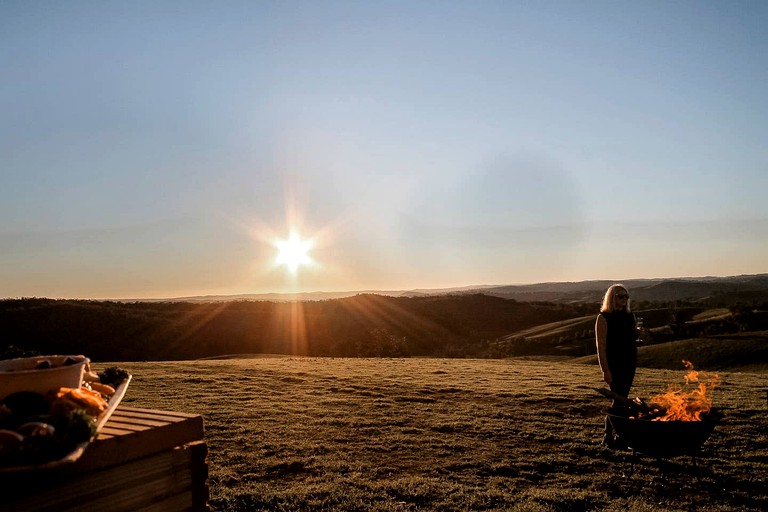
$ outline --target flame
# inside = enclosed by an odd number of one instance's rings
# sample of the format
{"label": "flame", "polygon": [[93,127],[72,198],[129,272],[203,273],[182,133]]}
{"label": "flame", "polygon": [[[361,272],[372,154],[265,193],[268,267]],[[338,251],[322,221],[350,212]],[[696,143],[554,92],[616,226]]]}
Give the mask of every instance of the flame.
{"label": "flame", "polygon": [[658,406],[662,410],[666,411],[664,415],[654,419],[654,421],[702,421],[702,415],[708,413],[712,407],[712,399],[711,394],[713,390],[720,382],[719,374],[694,370],[692,362],[683,360],[683,363],[688,371],[684,378],[686,386],[670,385],[665,393],[652,397],[651,402]]}

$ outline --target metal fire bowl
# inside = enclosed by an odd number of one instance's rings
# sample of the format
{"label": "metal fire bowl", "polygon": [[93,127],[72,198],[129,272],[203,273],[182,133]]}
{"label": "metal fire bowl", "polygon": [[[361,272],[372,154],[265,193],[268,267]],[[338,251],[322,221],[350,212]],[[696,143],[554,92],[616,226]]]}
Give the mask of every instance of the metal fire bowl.
{"label": "metal fire bowl", "polygon": [[712,410],[707,415],[703,415],[701,421],[655,421],[640,419],[633,419],[624,415],[608,413],[608,418],[616,433],[632,450],[649,456],[660,457],[672,457],[684,455],[696,455],[713,432],[715,427],[722,417],[719,412]]}

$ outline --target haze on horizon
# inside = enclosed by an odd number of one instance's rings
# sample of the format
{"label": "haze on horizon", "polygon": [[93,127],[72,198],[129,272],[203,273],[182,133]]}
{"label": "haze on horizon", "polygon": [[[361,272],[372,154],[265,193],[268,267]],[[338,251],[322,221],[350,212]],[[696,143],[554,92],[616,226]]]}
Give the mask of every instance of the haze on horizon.
{"label": "haze on horizon", "polygon": [[415,289],[582,280],[752,274],[768,272],[768,146],[768,35],[766,2],[557,1],[211,2],[186,2],[3,2],[0,6],[0,155],[0,297],[147,298],[280,292]]}

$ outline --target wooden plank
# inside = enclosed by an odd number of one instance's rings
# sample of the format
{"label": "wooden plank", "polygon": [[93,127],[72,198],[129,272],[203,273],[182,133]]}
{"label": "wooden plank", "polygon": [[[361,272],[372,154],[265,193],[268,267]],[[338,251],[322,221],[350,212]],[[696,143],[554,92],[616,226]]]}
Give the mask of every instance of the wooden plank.
{"label": "wooden plank", "polygon": [[[107,495],[99,497],[88,503],[89,510],[109,510],[113,512],[132,512],[136,510],[163,500],[170,496],[180,493],[187,497],[186,504],[181,510],[189,510],[192,506],[192,494],[191,490],[192,480],[188,470],[180,470],[172,474],[152,475],[150,480],[135,482],[128,487],[124,487]],[[72,508],[72,512],[82,509],[82,504],[77,508]]]}
{"label": "wooden plank", "polygon": [[[99,438],[88,447],[82,457],[73,465],[72,471],[81,472],[97,469],[123,463],[150,455],[158,452],[205,439],[202,416],[178,413],[161,413],[157,411],[126,409],[119,407],[104,428],[105,436]],[[134,426],[125,429],[124,421],[128,417]],[[164,423],[157,418],[168,418]]]}
{"label": "wooden plank", "polygon": [[200,454],[186,448],[171,450],[126,464],[83,475],[78,478],[60,481],[41,490],[40,482],[31,482],[28,489],[7,489],[4,498],[15,497],[14,501],[3,503],[1,509],[11,512],[21,511],[30,512],[55,510],[59,512],[89,509],[87,510],[133,511],[163,500],[168,497],[184,493],[190,496],[186,509],[191,508],[193,495],[193,479],[192,468],[200,462],[192,460]]}
{"label": "wooden plank", "polygon": [[102,430],[103,431],[109,429],[135,431],[144,430],[158,426],[163,426],[174,422],[160,422],[152,424],[151,423],[132,421],[122,421],[122,418],[118,418],[113,421],[107,423]]}
{"label": "wooden plank", "polygon": [[198,416],[186,417],[182,417],[165,414],[162,415],[158,414],[151,415],[145,414],[139,414],[132,412],[121,412],[121,413],[111,419],[116,422],[150,425],[154,425],[184,421],[197,417]]}
{"label": "wooden plank", "polygon": [[149,417],[162,417],[188,419],[198,417],[198,414],[180,412],[176,411],[170,411],[128,407],[121,404],[115,412],[124,415],[130,415],[138,417],[146,416]]}
{"label": "wooden plank", "polygon": [[129,428],[125,426],[119,425],[113,425],[115,426],[106,425],[99,434],[97,440],[107,439],[112,437],[131,434],[135,432],[139,432],[147,428],[140,428],[133,426]]}
{"label": "wooden plank", "polygon": [[169,497],[160,502],[149,504],[136,509],[135,512],[169,512],[195,510],[208,510],[207,506],[204,508],[196,508],[193,503],[192,493],[186,492],[184,493]]}
{"label": "wooden plank", "polygon": [[206,511],[209,497],[207,455],[202,416],[192,414],[118,407],[102,430],[98,439],[92,442],[78,462],[47,471],[34,471],[0,475],[0,510],[32,512],[37,511],[98,510],[123,511],[148,510],[185,510]]}
{"label": "wooden plank", "polygon": [[180,421],[187,421],[187,419],[176,421],[167,421],[161,418],[152,419],[144,418],[138,418],[118,417],[111,424],[111,425],[118,428],[129,428],[129,427],[146,429],[147,428],[160,427],[169,424],[177,423]]}
{"label": "wooden plank", "polygon": [[206,442],[201,441],[185,446],[190,451],[191,459],[190,469],[192,474],[192,487],[194,510],[202,512],[208,510],[207,504],[210,498],[208,482],[209,474],[207,460],[208,449]]}

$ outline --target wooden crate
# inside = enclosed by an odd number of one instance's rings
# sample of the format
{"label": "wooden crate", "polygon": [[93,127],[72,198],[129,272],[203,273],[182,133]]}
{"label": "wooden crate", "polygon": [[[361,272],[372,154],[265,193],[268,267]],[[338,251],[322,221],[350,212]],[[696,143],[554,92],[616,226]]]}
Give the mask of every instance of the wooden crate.
{"label": "wooden crate", "polygon": [[82,511],[107,510],[114,512],[139,512],[207,511],[208,491],[207,447],[205,443],[202,417],[198,415],[119,406],[102,430],[97,440],[92,443],[77,462],[52,470],[0,475],[0,511]]}

